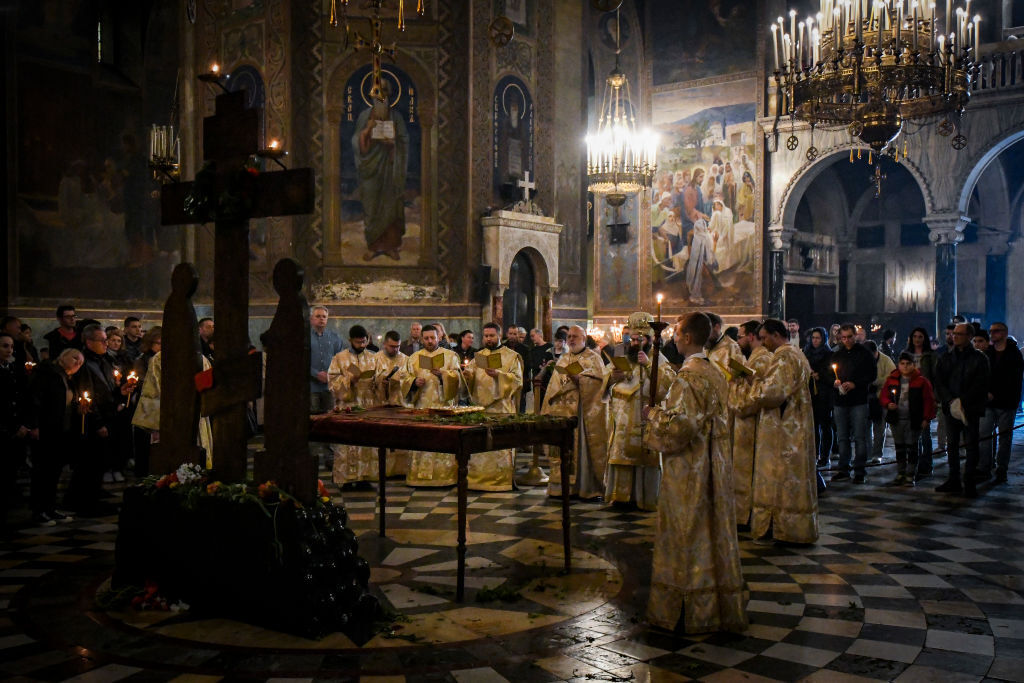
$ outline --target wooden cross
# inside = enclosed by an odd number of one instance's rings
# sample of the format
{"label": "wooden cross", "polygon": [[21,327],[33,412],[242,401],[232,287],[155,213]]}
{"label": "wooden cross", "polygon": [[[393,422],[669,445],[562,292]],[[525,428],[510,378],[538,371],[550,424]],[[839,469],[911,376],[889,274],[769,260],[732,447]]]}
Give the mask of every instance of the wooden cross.
{"label": "wooden cross", "polygon": [[530,197],[529,195],[530,191],[536,188],[536,183],[530,181],[530,173],[528,170],[524,172],[524,178],[516,183],[518,187],[522,188],[523,194],[523,202],[529,201]]}
{"label": "wooden cross", "polygon": [[870,178],[873,184],[876,186],[874,198],[880,198],[882,193],[882,181],[888,178],[886,174],[882,173],[880,160],[876,165],[874,173]]}
{"label": "wooden cross", "polygon": [[[223,481],[240,482],[246,478],[247,462],[246,425],[246,404],[259,396],[261,358],[249,355],[248,309],[249,299],[249,218],[311,213],[314,205],[314,179],[310,168],[255,174],[244,170],[245,163],[263,147],[262,108],[246,109],[244,90],[217,95],[214,116],[206,117],[203,124],[203,150],[207,166],[194,182],[163,185],[161,198],[162,225],[193,224],[215,220],[214,289],[214,310],[217,323],[216,345],[217,361],[213,377],[213,388],[203,396],[203,413],[212,415],[214,471]],[[193,368],[163,363],[163,376],[194,375]]]}

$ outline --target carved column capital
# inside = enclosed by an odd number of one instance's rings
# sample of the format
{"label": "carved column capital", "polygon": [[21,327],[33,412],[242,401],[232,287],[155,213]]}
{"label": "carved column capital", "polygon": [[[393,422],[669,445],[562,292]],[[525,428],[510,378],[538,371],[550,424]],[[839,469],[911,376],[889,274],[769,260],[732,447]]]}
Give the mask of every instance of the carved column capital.
{"label": "carved column capital", "polygon": [[929,229],[929,239],[933,245],[951,244],[955,245],[963,241],[964,237],[963,232],[970,221],[969,217],[953,212],[954,213],[934,214],[925,216],[924,220]]}
{"label": "carved column capital", "polygon": [[773,251],[788,251],[791,247],[797,231],[793,228],[784,226],[780,224],[768,226],[768,234],[770,242],[770,246]]}

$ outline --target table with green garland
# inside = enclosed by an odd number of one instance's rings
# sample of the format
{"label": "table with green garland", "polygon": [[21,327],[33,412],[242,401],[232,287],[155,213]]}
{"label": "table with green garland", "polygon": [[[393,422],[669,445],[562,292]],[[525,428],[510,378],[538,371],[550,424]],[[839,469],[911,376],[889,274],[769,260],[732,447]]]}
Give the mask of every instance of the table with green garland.
{"label": "table with green garland", "polygon": [[379,479],[378,509],[379,513],[379,532],[382,537],[386,535],[386,454],[388,449],[429,450],[433,452],[452,454],[457,463],[458,529],[457,540],[457,578],[456,599],[461,602],[464,597],[467,513],[467,479],[469,458],[474,453],[539,445],[557,446],[563,455],[560,459],[562,495],[562,523],[565,571],[571,570],[569,494],[570,488],[570,456],[577,422],[576,418],[516,414],[506,415],[472,412],[449,414],[398,407],[379,407],[349,412],[335,412],[311,416],[309,441],[315,441],[376,448],[378,453]]}

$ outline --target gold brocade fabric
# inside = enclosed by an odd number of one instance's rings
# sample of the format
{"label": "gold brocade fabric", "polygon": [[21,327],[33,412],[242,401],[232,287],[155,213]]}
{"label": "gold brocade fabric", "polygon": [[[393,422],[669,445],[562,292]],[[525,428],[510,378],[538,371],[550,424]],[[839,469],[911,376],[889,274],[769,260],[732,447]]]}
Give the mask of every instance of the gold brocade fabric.
{"label": "gold brocade fabric", "polygon": [[[132,425],[154,432],[159,432],[160,424],[161,372],[162,363],[161,353],[157,352],[150,360],[146,374],[142,384],[140,397],[132,421]],[[199,445],[206,451],[206,468],[213,468],[213,443],[211,422],[209,417],[203,417],[199,420],[197,441]],[[212,367],[206,356],[201,358],[203,371],[208,370]]]}
{"label": "gold brocade fabric", "polygon": [[[730,359],[745,365],[746,360],[737,342],[727,335],[723,335],[707,353],[708,358],[712,361],[711,366],[723,373],[725,379],[730,380],[727,370],[730,365]],[[735,413],[730,403],[728,407],[728,425],[730,433],[734,431]],[[727,454],[732,458],[732,451]]]}
{"label": "gold brocade fabric", "polygon": [[[651,362],[647,366],[635,365],[624,380],[612,383],[610,387],[608,473],[605,500],[609,502],[635,503],[641,509],[656,510],[661,463],[660,453],[643,448],[641,414],[643,406],[648,404],[650,397],[650,378]],[[664,356],[659,356],[656,404],[663,401],[676,374]]]}
{"label": "gold brocade fabric", "polygon": [[[468,363],[467,382],[472,403],[484,407],[487,414],[511,414],[517,412],[519,393],[523,385],[522,366],[519,354],[505,346],[492,351],[485,348],[476,352],[475,358]],[[487,491],[509,491],[513,489],[515,449],[473,453],[468,465],[467,484],[469,489]],[[501,356],[501,368],[495,370],[496,376],[492,377],[476,363],[476,358],[488,358],[492,353]]]}
{"label": "gold brocade fabric", "polygon": [[[730,383],[730,405],[734,414],[732,458],[733,462],[736,517],[738,524],[749,524],[752,506],[752,486],[753,482],[755,445],[757,440],[758,412],[747,415],[741,414],[737,408],[741,399],[750,392],[752,377],[743,377]],[[772,353],[762,346],[757,346],[744,364],[753,369],[758,377],[766,372],[772,357]]]}
{"label": "gold brocade fabric", "polygon": [[[422,387],[416,388],[412,385],[411,406],[420,409],[454,406],[461,381],[461,367],[458,355],[447,349],[439,348],[432,352],[422,349],[410,356],[407,365],[412,380],[422,377],[426,380]],[[406,483],[411,486],[428,486],[433,487],[450,486],[457,483],[457,465],[455,455],[420,451],[409,451],[409,468]],[[429,370],[420,368],[420,357],[434,357],[442,354],[444,358],[440,379]]]}
{"label": "gold brocade fabric", "polygon": [[818,537],[818,512],[815,446],[813,432],[813,417],[809,387],[811,368],[801,350],[785,343],[775,350],[764,374],[753,379],[745,396],[740,399],[738,407],[743,414],[759,410],[755,451],[751,532],[756,537],[764,536],[770,529],[776,540],[800,543],[814,543]]}
{"label": "gold brocade fabric", "polygon": [[[359,407],[368,408],[377,405],[377,400],[373,377],[352,377],[357,368],[362,375],[374,372],[376,363],[374,353],[365,350],[358,354],[347,348],[334,356],[328,370],[328,384],[334,398],[336,409]],[[332,444],[333,457],[333,481],[339,485],[352,482],[365,481],[376,481],[378,477],[378,461],[376,449],[372,447]]]}
{"label": "gold brocade fabric", "polygon": [[[576,436],[576,444],[570,465],[570,492],[583,498],[595,498],[604,495],[604,477],[607,464],[608,435],[607,428],[607,404],[603,397],[609,371],[597,351],[586,348],[579,353],[564,352],[555,365],[567,368],[577,361],[584,370],[578,377],[579,387],[574,384],[568,373],[554,372],[547,388],[541,410],[541,414],[568,417],[577,417],[579,421]],[[551,469],[548,490],[549,496],[561,496],[561,481],[560,464],[562,455],[557,448],[548,448]]]}
{"label": "gold brocade fabric", "polygon": [[[376,405],[406,405],[405,398],[413,379],[407,368],[408,356],[399,351],[392,357],[382,350],[375,355],[374,382]],[[409,463],[409,452],[404,450],[394,449],[388,452],[386,459],[386,477],[408,475]]]}
{"label": "gold brocade fabric", "polygon": [[727,382],[705,357],[690,357],[684,362],[663,403],[650,411],[646,442],[649,449],[662,451],[663,473],[653,556],[652,582],[646,618],[655,625],[673,631],[679,623],[687,633],[746,630],[747,622],[735,518],[731,464],[728,457],[731,439],[727,427]]}

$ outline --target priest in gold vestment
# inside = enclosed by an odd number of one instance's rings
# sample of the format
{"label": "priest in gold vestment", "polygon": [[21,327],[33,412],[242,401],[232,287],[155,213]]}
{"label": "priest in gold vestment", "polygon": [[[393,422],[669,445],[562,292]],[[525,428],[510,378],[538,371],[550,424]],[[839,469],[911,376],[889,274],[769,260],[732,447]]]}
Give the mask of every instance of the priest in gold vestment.
{"label": "priest in gold vestment", "polygon": [[[515,351],[501,344],[501,329],[496,323],[486,323],[483,328],[483,346],[466,365],[463,371],[472,404],[484,407],[487,414],[514,414],[517,410],[519,393],[523,385],[521,356]],[[515,465],[515,449],[473,453],[468,463],[467,485],[471,490],[492,491],[512,491]]]}
{"label": "priest in gold vestment", "polygon": [[712,367],[703,348],[710,335],[710,320],[702,313],[690,313],[676,324],[673,341],[685,360],[661,405],[644,409],[648,426],[645,443],[652,450],[661,451],[664,466],[653,555],[652,581],[646,617],[654,626],[691,633],[747,630],[747,621],[736,524],[727,417],[728,386],[721,372]]}
{"label": "priest in gold vestment", "polygon": [[737,404],[743,415],[758,411],[757,441],[755,448],[751,533],[755,539],[814,544],[818,537],[818,511],[815,444],[813,433],[813,414],[809,389],[811,369],[801,350],[789,344],[789,332],[784,321],[769,319],[762,324],[758,337],[773,356],[764,373],[753,378],[748,392]]}
{"label": "priest in gold vestment", "polygon": [[[368,408],[378,404],[374,388],[375,354],[366,350],[369,335],[363,326],[355,325],[350,329],[349,338],[350,348],[343,350],[334,356],[328,370],[328,385],[333,395],[335,410],[355,407]],[[333,481],[340,486],[363,481],[376,481],[378,477],[378,462],[376,450],[372,447],[332,444],[333,458]]]}
{"label": "priest in gold vestment", "polygon": [[[408,369],[408,356],[399,350],[401,339],[398,332],[391,330],[385,334],[381,349],[374,357],[374,379],[375,404],[383,406],[405,406],[404,398],[409,392],[414,378]],[[399,450],[389,450],[386,459],[386,476],[406,475],[408,471],[409,451]]]}
{"label": "priest in gold vestment", "polygon": [[757,335],[761,325],[758,320],[751,320],[741,325],[738,343],[741,350],[747,357],[744,361],[745,365],[753,371],[753,376],[739,377],[730,383],[730,406],[734,414],[732,458],[733,462],[736,515],[737,525],[748,525],[751,517],[755,449],[758,436],[758,412],[745,415],[739,412],[738,407],[740,403],[750,392],[753,379],[764,375],[773,355],[761,344]]}
{"label": "priest in gold vestment", "polygon": [[[594,499],[603,496],[608,444],[607,417],[607,404],[604,399],[607,371],[599,352],[586,348],[586,332],[580,326],[573,326],[568,330],[567,341],[568,347],[554,366],[551,380],[546,390],[541,410],[541,414],[578,418],[575,443],[570,463],[570,493],[584,499]],[[549,457],[551,468],[548,490],[549,496],[561,496],[561,481],[560,462],[563,455],[556,448],[549,448]]]}
{"label": "priest in gold vestment", "polygon": [[[707,355],[713,367],[719,370],[730,383],[734,380],[734,373],[730,368],[731,362],[738,362],[742,364],[745,360],[742,352],[736,341],[723,333],[723,322],[720,316],[712,312],[705,312],[711,323],[712,329],[707,348]],[[729,405],[728,424],[730,433],[733,433],[735,421],[735,413],[730,403]],[[729,457],[733,455],[730,450]]]}
{"label": "priest in gold vestment", "polygon": [[[407,399],[411,406],[420,409],[455,406],[459,388],[462,381],[459,356],[451,350],[439,347],[440,333],[432,324],[424,327],[421,333],[423,348],[409,357],[407,369],[413,377]],[[406,483],[411,486],[424,486],[437,487],[454,485],[457,481],[457,465],[454,455],[419,451],[412,451],[409,455],[409,470]]]}
{"label": "priest in gold vestment", "polygon": [[[650,399],[652,332],[650,323],[653,318],[649,313],[639,312],[630,316],[628,323],[630,334],[625,356],[613,358],[613,370],[609,379],[610,390],[609,421],[610,436],[607,483],[605,501],[620,503],[632,503],[642,510],[656,510],[661,477],[661,453],[644,448],[643,441],[642,408]],[[662,401],[667,393],[675,373],[665,356],[660,356],[658,365],[657,402]]]}

